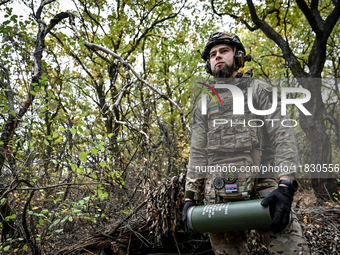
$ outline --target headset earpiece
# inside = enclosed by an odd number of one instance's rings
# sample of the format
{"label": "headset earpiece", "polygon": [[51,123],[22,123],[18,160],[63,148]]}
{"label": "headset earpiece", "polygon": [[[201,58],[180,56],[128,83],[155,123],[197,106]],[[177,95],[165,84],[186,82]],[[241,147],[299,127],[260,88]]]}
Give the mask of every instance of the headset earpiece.
{"label": "headset earpiece", "polygon": [[240,50],[239,50],[235,53],[234,57],[235,63],[236,66],[240,68],[244,67],[245,59],[244,52]]}
{"label": "headset earpiece", "polygon": [[212,74],[211,65],[210,66],[210,61],[207,61],[205,67],[206,72],[210,74]]}

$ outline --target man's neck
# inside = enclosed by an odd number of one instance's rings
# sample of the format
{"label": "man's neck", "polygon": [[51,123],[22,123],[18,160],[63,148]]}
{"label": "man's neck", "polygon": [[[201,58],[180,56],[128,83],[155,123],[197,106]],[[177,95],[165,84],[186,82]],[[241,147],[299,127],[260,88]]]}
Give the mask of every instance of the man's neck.
{"label": "man's neck", "polygon": [[232,75],[231,78],[233,78],[237,76],[238,72],[238,70],[235,70]]}

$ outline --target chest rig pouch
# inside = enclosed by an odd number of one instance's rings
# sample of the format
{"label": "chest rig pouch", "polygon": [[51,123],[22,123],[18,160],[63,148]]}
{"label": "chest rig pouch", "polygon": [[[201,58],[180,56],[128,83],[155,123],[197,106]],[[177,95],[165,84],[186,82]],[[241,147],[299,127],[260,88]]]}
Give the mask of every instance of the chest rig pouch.
{"label": "chest rig pouch", "polygon": [[[233,94],[227,89],[216,89],[222,101],[222,105],[216,105],[214,101],[208,99],[207,103],[208,121],[207,146],[208,158],[208,175],[206,181],[206,187],[210,187],[210,190],[205,192],[211,193],[209,197],[215,199],[215,202],[220,202],[224,200],[237,200],[248,199],[256,185],[256,178],[259,172],[258,162],[260,162],[260,151],[257,151],[261,129],[255,121],[249,121],[257,118],[249,111],[247,101],[247,89],[251,82],[251,78],[242,78],[233,86],[237,86],[243,91],[244,97],[245,110],[244,115],[233,115]],[[216,198],[213,198],[213,192]]]}

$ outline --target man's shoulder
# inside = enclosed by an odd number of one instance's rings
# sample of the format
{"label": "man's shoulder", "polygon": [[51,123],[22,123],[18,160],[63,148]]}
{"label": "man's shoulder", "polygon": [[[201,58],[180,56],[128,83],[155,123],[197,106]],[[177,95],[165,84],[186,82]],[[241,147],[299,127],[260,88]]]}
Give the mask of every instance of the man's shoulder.
{"label": "man's shoulder", "polygon": [[[203,99],[201,98],[200,98],[195,105],[195,107],[193,108],[194,114],[194,118],[196,115],[196,118],[198,114],[200,116],[204,116],[206,115],[202,114],[202,106],[203,108],[202,103]],[[204,100],[206,100],[210,101],[210,97],[208,97]],[[205,105],[207,105],[206,103]]]}
{"label": "man's shoulder", "polygon": [[255,77],[251,77],[251,80],[250,85],[255,93],[272,93],[274,87],[265,81],[261,79]]}
{"label": "man's shoulder", "polygon": [[195,106],[195,108],[197,108],[201,109],[202,105],[202,98],[203,97],[199,98]]}

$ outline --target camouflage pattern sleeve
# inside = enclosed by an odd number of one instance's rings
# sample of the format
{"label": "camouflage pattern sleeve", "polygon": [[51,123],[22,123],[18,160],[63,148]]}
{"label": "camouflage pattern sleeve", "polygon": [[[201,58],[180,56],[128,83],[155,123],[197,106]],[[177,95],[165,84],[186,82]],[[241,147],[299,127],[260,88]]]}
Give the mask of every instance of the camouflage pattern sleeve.
{"label": "camouflage pattern sleeve", "polygon": [[205,173],[201,170],[207,166],[207,153],[206,149],[207,145],[207,134],[208,128],[206,116],[201,114],[201,99],[196,106],[193,113],[191,143],[189,160],[189,164],[186,178],[185,193],[185,198],[190,198],[196,200],[200,200],[203,189]]}
{"label": "camouflage pattern sleeve", "polygon": [[[264,122],[264,129],[268,132],[271,143],[275,151],[276,157],[276,165],[279,166],[280,171],[277,173],[277,177],[290,174],[295,172],[299,164],[299,159],[298,154],[297,143],[294,132],[292,123],[288,120],[286,116],[281,116],[281,106],[280,97],[278,97],[278,102],[276,110],[271,114],[257,117],[262,119]],[[255,78],[251,85],[253,90],[253,100],[255,109],[264,110],[272,108],[273,92],[273,87]],[[284,119],[284,123],[285,127],[281,124]]]}

